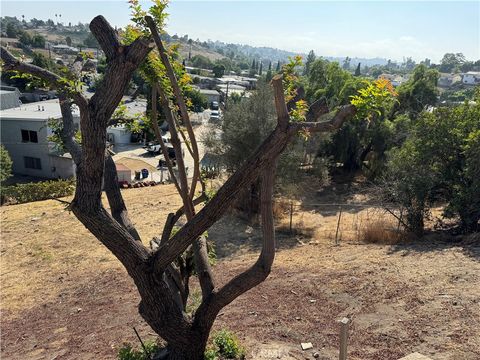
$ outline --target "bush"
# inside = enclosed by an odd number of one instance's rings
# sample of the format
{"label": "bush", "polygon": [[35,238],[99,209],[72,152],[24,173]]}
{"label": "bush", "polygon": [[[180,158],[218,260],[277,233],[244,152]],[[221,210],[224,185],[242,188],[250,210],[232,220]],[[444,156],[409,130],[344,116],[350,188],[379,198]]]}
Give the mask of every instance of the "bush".
{"label": "bush", "polygon": [[24,203],[49,199],[62,197],[72,195],[75,189],[75,180],[71,179],[66,180],[55,180],[33,183],[19,184],[14,186],[10,186],[2,188],[2,204],[6,200],[10,200],[17,203]]}
{"label": "bush", "polygon": [[151,341],[144,341],[145,349],[142,346],[138,349],[133,348],[132,344],[126,343],[119,350],[117,358],[120,360],[149,360],[155,353],[159,351],[160,347],[156,342],[151,340]]}
{"label": "bush", "polygon": [[480,161],[478,155],[478,148],[480,144],[480,89],[476,96],[476,103],[437,109],[432,112],[422,112],[418,117],[409,137],[401,146],[390,151],[386,175],[384,180],[386,192],[391,201],[405,208],[407,212],[406,221],[412,231],[419,235],[423,233],[423,219],[434,202],[446,203],[445,215],[452,218],[459,217],[464,231],[475,231],[479,229],[480,213]]}
{"label": "bush", "polygon": [[213,335],[213,348],[207,349],[206,356],[208,352],[208,354],[210,359],[216,359],[215,352],[218,357],[226,359],[244,359],[245,355],[245,351],[243,347],[239,344],[238,338],[231,332],[227,330],[223,329]]}

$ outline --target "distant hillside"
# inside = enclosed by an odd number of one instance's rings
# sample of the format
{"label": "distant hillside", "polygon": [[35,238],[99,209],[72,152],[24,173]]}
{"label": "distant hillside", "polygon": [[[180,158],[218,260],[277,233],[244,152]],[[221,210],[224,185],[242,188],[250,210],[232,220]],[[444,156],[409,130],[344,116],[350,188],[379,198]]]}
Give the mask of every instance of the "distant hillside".
{"label": "distant hillside", "polygon": [[[219,41],[210,41],[202,42],[198,40],[192,42],[192,56],[199,54],[206,56],[212,61],[223,57],[231,57],[253,59],[276,62],[279,61],[283,63],[288,61],[289,57],[300,55],[306,59],[307,53],[298,53],[270,47],[259,47],[243,44],[226,43]],[[362,66],[383,65],[387,64],[388,59],[382,58],[363,58],[353,57],[351,60],[352,67],[360,62]],[[187,41],[188,36],[176,39],[181,45],[181,51],[182,56],[188,57],[189,45]],[[340,63],[344,61],[345,57],[340,57],[322,56],[322,54],[316,54],[318,57],[322,57],[330,61],[336,61]]]}
{"label": "distant hillside", "polygon": [[192,57],[197,55],[201,55],[206,57],[212,61],[218,60],[224,58],[225,56],[219,53],[212,49],[204,47],[201,44],[195,43],[190,44],[179,41],[173,41],[170,43],[179,44],[179,53],[183,58],[188,59],[190,52]]}

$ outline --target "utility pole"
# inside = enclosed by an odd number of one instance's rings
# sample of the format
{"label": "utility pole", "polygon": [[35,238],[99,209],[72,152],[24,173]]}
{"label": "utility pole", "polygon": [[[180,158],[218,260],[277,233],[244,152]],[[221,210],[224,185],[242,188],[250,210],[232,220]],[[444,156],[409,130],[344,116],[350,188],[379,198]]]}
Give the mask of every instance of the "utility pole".
{"label": "utility pole", "polygon": [[226,95],[225,102],[225,110],[227,109],[228,95],[229,85],[229,81],[227,81]]}

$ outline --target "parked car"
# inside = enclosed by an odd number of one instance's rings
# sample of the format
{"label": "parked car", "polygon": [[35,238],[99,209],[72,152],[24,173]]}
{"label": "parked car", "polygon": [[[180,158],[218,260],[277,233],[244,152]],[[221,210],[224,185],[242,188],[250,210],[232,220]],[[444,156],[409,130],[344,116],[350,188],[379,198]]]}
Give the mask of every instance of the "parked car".
{"label": "parked car", "polygon": [[219,103],[215,101],[214,100],[211,104],[211,110],[219,110]]}
{"label": "parked car", "polygon": [[213,122],[218,122],[220,119],[220,112],[217,110],[213,110],[212,112],[211,110],[210,117],[210,121]]}
{"label": "parked car", "polygon": [[[149,152],[153,154],[161,154],[162,152],[161,145],[157,142],[149,142],[144,148]],[[162,137],[163,140],[167,147],[170,159],[171,158],[175,158],[175,152],[173,146],[170,144],[168,139]]]}

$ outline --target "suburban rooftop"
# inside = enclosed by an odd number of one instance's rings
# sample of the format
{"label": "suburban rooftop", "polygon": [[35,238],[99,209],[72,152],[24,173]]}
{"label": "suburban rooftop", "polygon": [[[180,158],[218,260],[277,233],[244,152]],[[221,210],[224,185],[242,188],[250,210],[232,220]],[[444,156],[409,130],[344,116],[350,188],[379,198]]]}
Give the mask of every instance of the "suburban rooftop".
{"label": "suburban rooftop", "polygon": [[[21,119],[26,120],[33,120],[44,121],[52,118],[59,119],[62,117],[58,98],[50,100],[36,102],[24,104],[16,107],[0,111],[0,116],[2,120],[17,120]],[[138,99],[134,101],[126,102],[127,112],[130,116],[134,116],[140,113],[146,112],[146,100]],[[79,109],[74,105],[73,110],[73,116],[79,116]],[[124,97],[124,100],[128,101],[130,97]]]}
{"label": "suburban rooftop", "polygon": [[[0,111],[0,116],[2,120],[19,120],[19,119],[44,121],[51,118],[58,119],[62,117],[58,98],[50,100],[23,104],[17,107],[4,110]],[[74,107],[73,114],[79,116],[79,111]]]}

